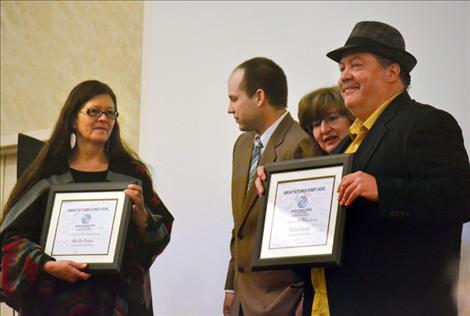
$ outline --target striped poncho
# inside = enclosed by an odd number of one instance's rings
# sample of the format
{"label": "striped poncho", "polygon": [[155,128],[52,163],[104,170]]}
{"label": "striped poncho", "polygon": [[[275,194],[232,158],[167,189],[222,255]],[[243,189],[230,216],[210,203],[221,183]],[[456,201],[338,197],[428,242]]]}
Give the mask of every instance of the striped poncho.
{"label": "striped poncho", "polygon": [[41,180],[28,191],[11,209],[1,226],[0,235],[1,240],[0,295],[8,304],[19,311],[23,315],[153,315],[150,282],[149,269],[155,259],[164,249],[169,242],[173,218],[153,189],[151,180],[147,177],[142,167],[138,167],[129,171],[124,175],[109,170],[105,176],[105,181],[120,181],[133,178],[139,179],[142,184],[146,209],[149,213],[149,221],[144,238],[140,238],[134,225],[130,224],[128,232],[120,274],[93,274],[88,280],[69,283],[58,279],[43,271],[44,263],[54,259],[44,253],[39,243],[48,190],[51,184],[62,184],[74,182],[71,172]]}

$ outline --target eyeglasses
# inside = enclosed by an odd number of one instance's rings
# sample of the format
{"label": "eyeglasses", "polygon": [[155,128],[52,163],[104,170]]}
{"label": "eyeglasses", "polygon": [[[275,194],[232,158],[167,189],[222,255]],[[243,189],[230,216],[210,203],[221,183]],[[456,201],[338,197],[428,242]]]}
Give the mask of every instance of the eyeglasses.
{"label": "eyeglasses", "polygon": [[321,120],[315,120],[310,123],[308,127],[312,131],[316,130],[320,128],[322,124],[322,122],[326,122],[327,124],[332,125],[336,123],[342,116],[342,115],[335,113],[331,113],[333,114],[328,114],[326,117]]}
{"label": "eyeglasses", "polygon": [[90,108],[85,111],[80,111],[80,113],[85,114],[86,114],[91,117],[98,118],[103,114],[105,115],[107,119],[113,120],[117,118],[118,118],[119,114],[117,111],[110,111],[112,110],[107,111],[103,111],[97,108]]}

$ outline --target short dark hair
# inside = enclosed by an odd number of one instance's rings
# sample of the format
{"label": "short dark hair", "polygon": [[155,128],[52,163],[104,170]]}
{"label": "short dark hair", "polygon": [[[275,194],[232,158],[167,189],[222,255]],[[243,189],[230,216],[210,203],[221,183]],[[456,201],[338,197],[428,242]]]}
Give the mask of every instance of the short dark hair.
{"label": "short dark hair", "polygon": [[270,103],[277,108],[286,108],[287,106],[288,89],[286,76],[282,68],[273,61],[264,57],[255,57],[244,62],[235,68],[238,69],[242,69],[245,71],[243,80],[240,85],[242,89],[246,92],[249,97],[252,97],[256,92],[259,89],[263,90]]}

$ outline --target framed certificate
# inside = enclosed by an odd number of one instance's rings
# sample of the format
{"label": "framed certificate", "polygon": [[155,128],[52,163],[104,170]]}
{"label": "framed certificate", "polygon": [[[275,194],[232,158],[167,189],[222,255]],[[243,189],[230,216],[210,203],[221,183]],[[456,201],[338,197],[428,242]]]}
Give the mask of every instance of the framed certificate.
{"label": "framed certificate", "polygon": [[293,266],[306,264],[314,266],[340,265],[345,218],[345,207],[339,207],[337,190],[342,177],[350,172],[351,162],[351,156],[346,154],[327,156],[274,163],[266,166],[267,179],[265,183],[266,193],[263,197],[261,210],[259,215],[252,264],[254,270],[281,268],[288,268]]}
{"label": "framed certificate", "polygon": [[131,201],[123,192],[127,187],[129,183],[119,182],[103,182],[101,183],[79,183],[51,186],[44,221],[41,242],[44,252],[57,260],[71,260],[88,264],[88,270],[95,272],[119,272],[120,270],[130,216]]}

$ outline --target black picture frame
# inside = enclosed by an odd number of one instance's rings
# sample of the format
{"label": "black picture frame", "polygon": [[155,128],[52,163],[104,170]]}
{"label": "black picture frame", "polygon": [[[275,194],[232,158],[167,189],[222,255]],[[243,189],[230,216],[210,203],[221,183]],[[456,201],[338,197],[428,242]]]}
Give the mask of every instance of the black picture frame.
{"label": "black picture frame", "polygon": [[129,183],[125,182],[96,182],[94,183],[76,183],[56,185],[52,185],[49,193],[42,231],[41,242],[44,252],[57,260],[71,260],[87,264],[87,271],[94,273],[120,273],[130,217],[132,202],[123,192],[127,187]]}
{"label": "black picture frame", "polygon": [[252,270],[281,269],[286,269],[301,265],[318,266],[337,266],[341,264],[346,208],[338,203],[336,191],[343,176],[350,173],[352,162],[352,154],[339,154],[318,157],[279,162],[266,165],[267,178],[264,184],[265,193],[261,198],[261,206],[257,226],[252,262]]}

